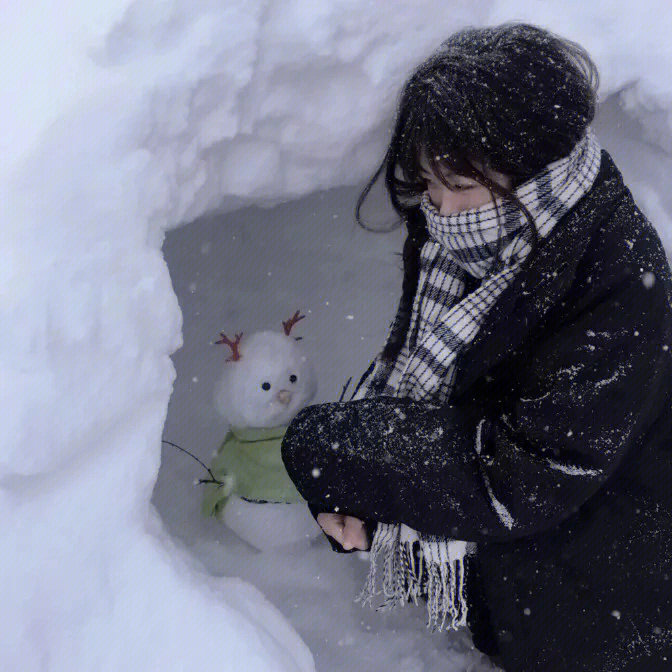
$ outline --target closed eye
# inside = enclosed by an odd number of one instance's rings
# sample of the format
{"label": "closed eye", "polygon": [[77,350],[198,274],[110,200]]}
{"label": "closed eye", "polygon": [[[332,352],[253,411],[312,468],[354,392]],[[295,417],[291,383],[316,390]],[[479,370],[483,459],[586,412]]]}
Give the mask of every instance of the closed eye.
{"label": "closed eye", "polygon": [[[454,183],[448,182],[447,188],[452,191],[465,191],[474,188],[475,185],[471,184],[466,184]],[[447,186],[442,183],[439,183],[433,180],[429,180],[423,177],[427,189]]]}

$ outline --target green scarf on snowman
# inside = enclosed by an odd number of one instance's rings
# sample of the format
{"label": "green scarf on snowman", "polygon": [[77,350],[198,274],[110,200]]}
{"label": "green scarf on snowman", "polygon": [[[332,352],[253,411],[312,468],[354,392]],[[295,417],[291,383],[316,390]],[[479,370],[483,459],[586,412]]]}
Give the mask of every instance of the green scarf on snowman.
{"label": "green scarf on snowman", "polygon": [[223,485],[207,483],[203,497],[202,512],[204,516],[218,516],[232,494],[248,500],[259,502],[294,503],[304,501],[286,472],[281,456],[281,445],[287,426],[281,426],[272,428],[245,428],[231,427],[219,449],[211,466],[211,470],[217,480],[223,481]]}

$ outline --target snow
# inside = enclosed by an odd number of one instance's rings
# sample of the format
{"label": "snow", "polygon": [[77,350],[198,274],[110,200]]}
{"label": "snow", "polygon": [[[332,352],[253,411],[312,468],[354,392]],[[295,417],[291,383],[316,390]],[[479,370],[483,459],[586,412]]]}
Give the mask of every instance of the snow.
{"label": "snow", "polygon": [[269,329],[298,307],[304,312],[322,400],[336,399],[347,376],[357,377],[380,345],[398,299],[400,232],[381,236],[354,229],[350,215],[357,190],[382,158],[396,92],[407,72],[448,34],[459,27],[517,19],[535,21],[586,46],[601,67],[603,106],[596,129],[643,208],[655,222],[669,251],[672,247],[672,194],[669,189],[672,102],[670,12],[665,0],[652,0],[645,11],[629,2],[541,3],[534,0],[458,0],[447,13],[441,0],[356,1],[352,0],[138,0],[57,3],[5,1],[0,26],[2,113],[0,180],[0,322],[0,395],[4,421],[0,444],[0,627],[9,646],[0,653],[2,670],[301,670],[462,669],[478,660],[463,639],[426,634],[421,608],[383,616],[351,604],[365,576],[365,562],[331,553],[321,539],[306,549],[257,555],[214,521],[198,520],[194,463],[159,442],[163,435],[208,457],[224,429],[211,402],[217,361],[208,343],[223,328]]}

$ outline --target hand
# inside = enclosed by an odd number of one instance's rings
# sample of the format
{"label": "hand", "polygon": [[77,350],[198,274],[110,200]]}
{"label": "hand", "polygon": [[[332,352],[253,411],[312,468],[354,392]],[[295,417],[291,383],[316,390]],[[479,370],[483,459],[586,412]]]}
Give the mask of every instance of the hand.
{"label": "hand", "polygon": [[350,550],[354,548],[361,550],[368,550],[369,544],[365,529],[364,522],[354,517],[343,514],[333,513],[320,513],[317,517],[317,522],[325,533],[340,543],[345,550]]}

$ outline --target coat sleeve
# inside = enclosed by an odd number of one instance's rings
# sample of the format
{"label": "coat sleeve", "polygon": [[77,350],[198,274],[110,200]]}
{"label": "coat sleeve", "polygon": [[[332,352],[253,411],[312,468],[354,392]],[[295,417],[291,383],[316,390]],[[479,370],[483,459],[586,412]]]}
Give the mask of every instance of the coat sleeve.
{"label": "coat sleeve", "polygon": [[643,283],[639,273],[631,273],[563,326],[532,348],[520,377],[519,394],[496,405],[478,396],[457,403],[441,404],[384,396],[339,403],[326,403],[306,407],[292,421],[283,440],[282,455],[291,478],[313,509],[345,512],[366,520],[406,524],[420,532],[472,541],[506,541],[548,530],[576,512],[609,478],[653,418],[662,376],[668,374],[669,307],[666,296],[666,282]]}

